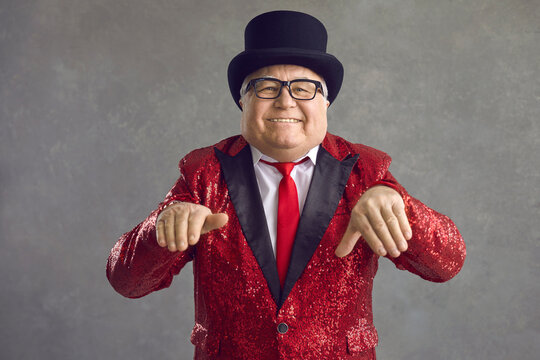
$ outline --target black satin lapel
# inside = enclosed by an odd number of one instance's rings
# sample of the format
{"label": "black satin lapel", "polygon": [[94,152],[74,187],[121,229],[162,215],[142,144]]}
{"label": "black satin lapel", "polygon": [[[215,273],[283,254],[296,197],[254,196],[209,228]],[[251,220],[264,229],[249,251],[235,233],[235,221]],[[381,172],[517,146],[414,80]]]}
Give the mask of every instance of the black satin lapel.
{"label": "black satin lapel", "polygon": [[220,162],[224,177],[229,193],[233,205],[246,239],[265,277],[274,300],[277,305],[280,297],[280,283],[264,211],[253,167],[251,152],[249,146],[245,146],[236,156],[230,156],[215,148],[215,153]]}
{"label": "black satin lapel", "polygon": [[321,146],[319,150],[312,180],[300,220],[284,287],[278,307],[281,307],[297,280],[301,275],[320,242],[336,210],[353,167],[358,159],[358,155],[346,158],[342,161],[337,160]]}

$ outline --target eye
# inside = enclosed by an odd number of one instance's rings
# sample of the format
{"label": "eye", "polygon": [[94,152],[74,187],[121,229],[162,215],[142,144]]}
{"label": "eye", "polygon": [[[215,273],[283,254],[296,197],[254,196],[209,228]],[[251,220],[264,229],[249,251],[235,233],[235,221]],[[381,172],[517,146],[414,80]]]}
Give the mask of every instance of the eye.
{"label": "eye", "polygon": [[259,91],[276,91],[277,89],[277,87],[267,86],[268,87],[260,88]]}
{"label": "eye", "polygon": [[314,83],[307,81],[296,81],[291,84],[291,90],[295,97],[299,98],[300,99],[308,99],[313,97],[316,91],[316,86]]}
{"label": "eye", "polygon": [[275,96],[278,93],[281,86],[281,83],[271,80],[261,80],[256,83],[255,88],[257,93],[261,95]]}

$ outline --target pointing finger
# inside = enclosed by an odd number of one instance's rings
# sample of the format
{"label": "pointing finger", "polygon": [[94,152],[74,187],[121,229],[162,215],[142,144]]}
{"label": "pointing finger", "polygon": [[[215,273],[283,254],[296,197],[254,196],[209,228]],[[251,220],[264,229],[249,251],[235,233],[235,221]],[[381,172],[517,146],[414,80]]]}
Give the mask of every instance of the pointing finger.
{"label": "pointing finger", "polygon": [[372,251],[380,256],[387,256],[387,250],[383,244],[383,243],[373,228],[370,223],[366,217],[366,222],[363,227],[363,238],[364,240],[372,250]]}
{"label": "pointing finger", "polygon": [[228,221],[228,215],[224,213],[218,213],[216,214],[212,214],[206,217],[206,220],[202,229],[201,233],[204,234],[216,229],[220,228],[225,225]]}
{"label": "pointing finger", "polygon": [[206,219],[209,214],[205,212],[193,212],[190,216],[188,222],[188,233],[187,233],[189,245],[195,245],[198,241],[204,224]]}
{"label": "pointing finger", "polygon": [[343,257],[349,254],[353,249],[356,243],[362,234],[358,231],[353,230],[350,224],[349,225],[335,252],[336,256]]}

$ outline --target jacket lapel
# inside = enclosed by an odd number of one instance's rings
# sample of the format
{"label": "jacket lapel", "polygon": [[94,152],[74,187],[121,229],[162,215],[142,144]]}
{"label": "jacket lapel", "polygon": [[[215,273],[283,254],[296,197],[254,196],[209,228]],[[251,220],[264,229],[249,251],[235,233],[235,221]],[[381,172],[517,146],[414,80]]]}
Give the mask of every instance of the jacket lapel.
{"label": "jacket lapel", "polygon": [[320,242],[331,220],[341,198],[353,166],[358,159],[358,155],[350,156],[341,161],[337,160],[320,145],[317,157],[317,161],[314,171],[312,180],[305,203],[298,227],[287,275],[278,305],[278,309],[282,306],[297,280],[301,275]]}
{"label": "jacket lapel", "polygon": [[215,148],[215,153],[220,163],[229,194],[245,237],[260,267],[267,282],[274,301],[278,304],[280,297],[280,283],[264,211],[253,166],[251,152],[249,145],[246,145],[237,155],[233,156],[228,155]]}

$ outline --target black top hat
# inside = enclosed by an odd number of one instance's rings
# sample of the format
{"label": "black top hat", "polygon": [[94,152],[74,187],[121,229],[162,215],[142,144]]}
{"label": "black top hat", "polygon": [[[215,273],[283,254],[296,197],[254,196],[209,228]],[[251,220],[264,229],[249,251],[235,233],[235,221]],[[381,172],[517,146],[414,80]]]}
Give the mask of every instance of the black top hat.
{"label": "black top hat", "polygon": [[325,27],[319,20],[312,16],[304,13],[292,11],[273,11],[259,15],[251,20],[245,28],[245,50],[232,59],[228,68],[228,78],[230,91],[239,108],[240,88],[246,76],[258,69],[267,66],[279,64],[289,64],[302,66],[310,69],[324,78],[328,89],[328,99],[331,104],[336,97],[342,84],[344,70],[342,64],[333,55],[326,53],[327,35]]}

